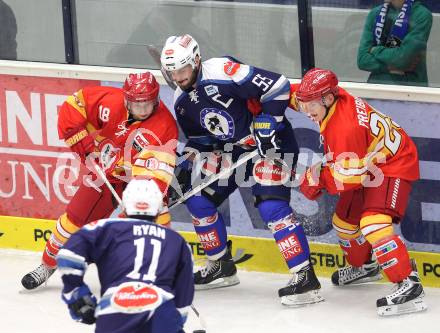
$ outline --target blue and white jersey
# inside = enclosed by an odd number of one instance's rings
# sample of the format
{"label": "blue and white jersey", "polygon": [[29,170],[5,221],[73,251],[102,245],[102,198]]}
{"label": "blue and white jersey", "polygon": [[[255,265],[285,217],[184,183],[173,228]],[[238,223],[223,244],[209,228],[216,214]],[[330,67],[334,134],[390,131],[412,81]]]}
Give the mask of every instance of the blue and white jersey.
{"label": "blue and white jersey", "polygon": [[174,107],[178,122],[189,141],[188,146],[192,143],[206,145],[223,144],[229,142],[236,143],[252,136],[252,127],[253,115],[248,109],[247,102],[252,99],[257,101],[261,104],[262,112],[275,116],[278,121],[282,121],[286,109],[288,105],[290,86],[289,81],[282,75],[241,63],[230,57],[213,58],[203,62],[198,77],[195,89],[191,88],[185,91],[179,88],[176,89],[174,97]]}
{"label": "blue and white jersey", "polygon": [[101,299],[98,309],[106,306],[105,302],[106,296],[109,300],[117,290],[123,290],[122,294],[127,301],[127,286],[133,285],[130,290],[133,294],[132,298],[145,296],[136,295],[136,285],[141,286],[149,285],[158,290],[164,300],[173,298],[177,308],[182,309],[187,308],[192,302],[194,294],[193,267],[191,252],[185,241],[177,232],[143,220],[123,218],[116,218],[112,219],[103,219],[85,226],[75,233],[71,237],[60,251],[57,257],[57,262],[64,284],[63,293],[67,294],[82,284],[85,271],[90,263],[95,263],[98,269],[98,273],[101,286]]}

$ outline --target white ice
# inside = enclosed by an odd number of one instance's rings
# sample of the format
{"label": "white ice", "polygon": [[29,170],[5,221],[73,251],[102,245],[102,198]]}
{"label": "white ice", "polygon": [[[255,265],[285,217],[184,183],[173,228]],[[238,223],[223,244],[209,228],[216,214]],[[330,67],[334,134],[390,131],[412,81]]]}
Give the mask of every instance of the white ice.
{"label": "white ice", "polygon": [[[277,290],[287,282],[289,275],[239,271],[240,284],[233,287],[197,292],[194,303],[206,323],[208,333],[220,332],[225,333],[241,332],[300,333],[329,332],[344,333],[429,333],[438,331],[440,326],[440,289],[425,288],[426,295],[425,300],[429,308],[425,312],[395,317],[381,318],[376,315],[375,300],[389,292],[393,286],[389,284],[373,284],[340,288],[332,286],[328,279],[320,278],[325,302],[300,308],[286,308],[281,305],[277,296]],[[0,294],[0,332],[5,333],[70,333],[93,332],[95,327],[81,324],[71,320],[66,307],[60,298],[61,280],[57,272],[46,285],[32,292],[24,291],[20,283],[21,277],[39,264],[40,253],[11,250],[0,250],[1,283]],[[99,286],[95,270],[91,268],[86,277],[86,281],[97,295]],[[197,318],[192,313],[188,320],[186,333],[200,327]]]}

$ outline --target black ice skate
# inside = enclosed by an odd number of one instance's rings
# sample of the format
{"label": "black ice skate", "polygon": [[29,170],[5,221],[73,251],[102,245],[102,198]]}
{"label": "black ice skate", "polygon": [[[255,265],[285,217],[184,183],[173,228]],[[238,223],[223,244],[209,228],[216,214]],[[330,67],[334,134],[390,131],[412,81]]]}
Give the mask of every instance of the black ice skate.
{"label": "black ice skate", "polygon": [[424,292],[417,270],[415,268],[415,262],[412,260],[413,270],[407,278],[397,284],[397,287],[395,291],[389,295],[377,300],[376,304],[378,313],[381,316],[389,316],[417,312],[426,310],[427,306],[423,300]]}
{"label": "black ice skate", "polygon": [[320,293],[321,286],[319,281],[316,276],[312,265],[310,264],[303,268],[298,272],[293,274],[293,276],[286,287],[279,289],[278,294],[281,299],[281,303],[284,305],[293,307],[320,302],[325,300]]}
{"label": "black ice skate", "polygon": [[34,270],[27,274],[22,278],[21,282],[24,288],[31,290],[36,288],[46,282],[49,278],[55,271],[55,269],[47,267],[46,265],[42,264],[41,264]]}
{"label": "black ice skate", "polygon": [[333,273],[331,279],[333,284],[338,286],[347,285],[352,285],[366,283],[382,279],[382,276],[380,272],[380,267],[376,260],[370,260],[360,267],[355,267],[350,265],[339,269]]}
{"label": "black ice skate", "polygon": [[194,281],[196,290],[212,289],[231,286],[238,284],[240,282],[237,276],[237,270],[234,262],[231,255],[231,248],[232,242],[228,240],[227,252],[220,259],[216,260],[208,260],[206,266],[201,269],[194,274]]}

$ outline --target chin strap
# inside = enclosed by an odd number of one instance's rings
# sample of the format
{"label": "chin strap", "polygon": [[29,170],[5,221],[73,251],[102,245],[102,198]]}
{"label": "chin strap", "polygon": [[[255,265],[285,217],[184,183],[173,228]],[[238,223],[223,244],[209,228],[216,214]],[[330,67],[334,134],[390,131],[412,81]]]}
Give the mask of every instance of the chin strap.
{"label": "chin strap", "polygon": [[334,96],[334,100],[332,104],[331,105],[327,107],[325,103],[325,96],[321,96],[321,99],[322,103],[324,106],[326,110],[326,112],[324,118],[320,121],[324,121],[328,115],[330,110],[335,103],[336,101],[336,97],[337,96],[333,95]]}

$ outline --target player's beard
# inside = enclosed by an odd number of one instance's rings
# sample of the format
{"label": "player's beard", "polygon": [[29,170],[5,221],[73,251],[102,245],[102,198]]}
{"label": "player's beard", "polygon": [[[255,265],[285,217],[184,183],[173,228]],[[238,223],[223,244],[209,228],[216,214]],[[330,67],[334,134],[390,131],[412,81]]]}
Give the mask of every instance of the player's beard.
{"label": "player's beard", "polygon": [[189,82],[183,85],[176,82],[179,87],[183,90],[185,91],[186,90],[192,89],[193,86],[196,82],[199,71],[199,68],[195,68],[197,69],[194,69],[189,80],[187,81]]}

